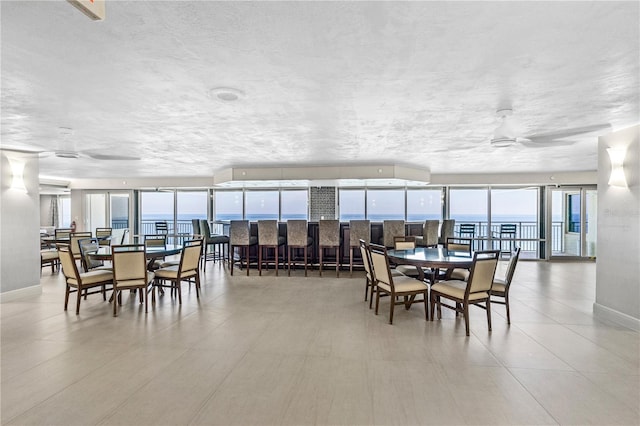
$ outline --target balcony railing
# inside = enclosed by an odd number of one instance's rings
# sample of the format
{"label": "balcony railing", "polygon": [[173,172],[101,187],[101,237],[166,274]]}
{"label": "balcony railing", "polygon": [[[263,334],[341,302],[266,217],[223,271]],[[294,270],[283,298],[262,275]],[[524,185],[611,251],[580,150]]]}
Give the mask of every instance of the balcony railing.
{"label": "balcony railing", "polygon": [[[522,251],[526,251],[538,253],[539,245],[541,239],[538,222],[520,222],[510,221],[508,222],[492,222],[490,230],[488,222],[464,222],[467,223],[473,223],[476,227],[475,237],[477,240],[475,244],[476,249],[488,248],[487,243],[490,236],[494,243],[493,247],[497,249],[500,235],[500,225],[504,223],[516,224],[516,233],[513,239],[518,246],[521,247]],[[563,227],[564,222],[560,221],[553,221],[551,227],[551,248],[552,252],[562,252],[564,248]],[[455,236],[460,236],[460,223],[456,223],[454,230]],[[511,239],[502,242],[504,248]]]}

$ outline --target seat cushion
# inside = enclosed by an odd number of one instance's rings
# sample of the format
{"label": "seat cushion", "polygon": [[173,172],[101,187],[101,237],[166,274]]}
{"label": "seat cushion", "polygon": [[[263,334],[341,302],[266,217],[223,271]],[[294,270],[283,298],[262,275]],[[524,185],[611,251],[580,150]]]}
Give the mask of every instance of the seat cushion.
{"label": "seat cushion", "polygon": [[452,280],[467,281],[469,277],[470,273],[470,271],[466,269],[460,268],[454,268],[451,273],[450,279]]}
{"label": "seat cushion", "polygon": [[[416,292],[425,291],[429,288],[424,282],[416,280],[410,277],[404,276],[400,276],[396,277],[393,277],[394,287],[396,293],[409,292]],[[388,292],[392,292],[390,286],[384,283],[378,283],[378,287],[379,287]]]}
{"label": "seat cushion", "polygon": [[[155,277],[161,279],[177,279],[178,276],[179,266],[175,265],[164,268],[159,269],[155,271]],[[188,271],[181,276],[181,278],[188,278],[192,277],[196,275],[196,271]]]}
{"label": "seat cushion", "polygon": [[397,271],[403,274],[404,275],[411,277],[416,277],[420,274],[416,266],[408,265],[400,265],[396,266],[395,271]]}
{"label": "seat cushion", "polygon": [[500,279],[494,279],[491,290],[491,292],[504,293],[506,290],[506,284],[504,280]]}
{"label": "seat cushion", "polygon": [[165,268],[173,266],[179,266],[180,262],[180,260],[172,260],[161,263],[160,266],[161,268]]}
{"label": "seat cushion", "polygon": [[58,252],[53,250],[44,250],[42,251],[41,252],[41,260],[44,261],[50,261],[54,260],[59,259]]}
{"label": "seat cushion", "polygon": [[148,285],[155,278],[155,274],[152,272],[147,272],[147,283],[145,283],[143,279],[121,280],[115,283],[115,287],[119,289],[119,288],[140,287],[144,286],[146,284]]}
{"label": "seat cushion", "polygon": [[[451,296],[457,299],[464,299],[467,282],[456,280],[447,281],[439,282],[431,286],[432,292],[437,292],[443,295],[447,296]],[[488,298],[488,292],[478,292],[469,295],[469,300],[471,301],[484,299]]]}
{"label": "seat cushion", "polygon": [[[80,278],[83,284],[83,285],[87,285],[109,281],[113,280],[113,272],[109,270],[100,270],[96,269],[91,271],[80,274]],[[74,279],[70,279],[69,281],[71,285],[71,281]]]}

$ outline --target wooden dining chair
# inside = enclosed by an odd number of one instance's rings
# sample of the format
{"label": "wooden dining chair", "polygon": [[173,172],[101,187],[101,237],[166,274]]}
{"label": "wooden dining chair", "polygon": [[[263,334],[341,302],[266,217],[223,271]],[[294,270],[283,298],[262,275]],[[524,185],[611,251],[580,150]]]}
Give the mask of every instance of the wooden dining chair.
{"label": "wooden dining chair", "polygon": [[[155,271],[155,280],[152,289],[152,301],[155,301],[155,290],[161,287],[167,287],[171,288],[171,294],[177,294],[179,303],[182,304],[181,289],[181,282],[185,281],[191,283],[195,284],[197,298],[199,298],[200,286],[200,270],[199,265],[203,249],[203,239],[186,241],[182,250],[179,264],[161,268]],[[168,286],[162,283],[167,282],[171,283]]]}
{"label": "wooden dining chair", "polygon": [[99,270],[97,269],[112,271],[112,268],[108,266],[105,266],[104,261],[96,259],[92,256],[96,254],[100,247],[100,241],[96,238],[88,238],[79,240],[79,245],[81,256],[81,263],[86,273],[92,270]]}
{"label": "wooden dining chair", "polygon": [[122,292],[125,290],[138,290],[140,303],[144,302],[146,314],[148,311],[148,291],[155,277],[154,273],[147,270],[147,263],[145,245],[139,244],[132,245],[112,246],[113,278],[113,316],[117,316],[117,304],[122,305]]}
{"label": "wooden dining chair", "polygon": [[113,272],[106,270],[98,270],[81,273],[78,270],[76,262],[73,255],[68,247],[58,247],[58,254],[65,280],[66,287],[65,292],[64,310],[67,311],[68,302],[70,293],[77,293],[76,310],[78,316],[82,297],[91,294],[101,293],[105,301],[106,297],[107,286],[112,285],[114,277]]}
{"label": "wooden dining chair", "polygon": [[[413,303],[424,303],[425,313],[425,320],[428,320],[428,287],[425,283],[403,275],[397,276],[392,275],[386,248],[382,245],[370,244],[369,247],[373,277],[375,284],[376,301],[375,314],[378,314],[379,303],[381,293],[389,295],[390,303],[389,324],[393,323],[394,305],[404,305],[408,311]],[[416,299],[415,296],[420,294],[424,295],[422,299]],[[403,297],[405,301],[397,301],[396,297]]]}
{"label": "wooden dining chair", "polygon": [[70,250],[75,260],[81,260],[81,254],[79,244],[80,239],[92,238],[92,232],[76,232],[70,234],[70,239],[69,244]]}
{"label": "wooden dining chair", "polygon": [[107,246],[111,245],[111,241],[112,233],[113,229],[109,227],[109,228],[104,227],[106,228],[96,228],[95,235],[95,236],[98,240],[100,246]]}
{"label": "wooden dining chair", "polygon": [[[446,248],[448,252],[453,252],[471,256],[473,240],[469,239],[460,238],[454,237],[456,238],[447,238]],[[469,269],[461,268],[455,268],[439,278],[467,281],[469,275]]]}
{"label": "wooden dining chair", "polygon": [[[414,250],[416,247],[416,236],[394,236],[394,250]],[[420,276],[420,272],[416,266],[412,265],[396,265],[395,270],[400,272],[405,275],[413,278],[417,278]]]}
{"label": "wooden dining chair", "polygon": [[[472,267],[467,281],[455,280],[437,282],[431,286],[430,304],[431,306],[431,319],[433,322],[434,310],[437,304],[438,319],[442,318],[441,307],[443,306],[463,314],[465,322],[466,335],[469,336],[469,305],[474,305],[486,309],[488,328],[491,331],[490,293],[492,286],[499,256],[499,250],[493,250],[491,251],[485,251],[475,252]],[[448,299],[454,302],[455,306],[446,304],[441,302],[442,297]]]}
{"label": "wooden dining chair", "polygon": [[498,303],[506,306],[507,323],[511,325],[510,317],[509,296],[509,292],[515,271],[516,266],[520,255],[521,247],[517,247],[512,252],[506,268],[506,273],[504,278],[494,278],[490,294],[500,299],[491,298],[492,303]]}

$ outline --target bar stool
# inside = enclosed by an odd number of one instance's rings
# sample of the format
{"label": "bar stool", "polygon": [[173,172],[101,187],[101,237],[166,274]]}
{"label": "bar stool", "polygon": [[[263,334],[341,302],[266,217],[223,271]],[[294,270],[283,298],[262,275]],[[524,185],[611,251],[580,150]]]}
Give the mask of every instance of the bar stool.
{"label": "bar stool", "polygon": [[440,235],[437,243],[443,246],[446,246],[447,240],[450,238],[454,237],[455,219],[444,219],[440,231]]}
{"label": "bar stool", "polygon": [[319,225],[319,273],[322,277],[323,260],[324,250],[327,249],[336,249],[336,276],[339,277],[340,259],[340,245],[339,224],[339,220],[320,220]]}
{"label": "bar stool", "polygon": [[[230,254],[229,252],[231,275],[233,275],[235,255],[235,247],[239,247],[244,248],[247,273],[247,277],[249,274],[249,265],[250,261],[249,257],[250,247],[257,244],[257,238],[250,236],[249,220],[232,220],[230,223]],[[242,253],[240,253],[240,267],[242,267]]]}
{"label": "bar stool", "polygon": [[394,237],[399,236],[405,236],[405,224],[404,220],[384,220],[383,223],[383,245],[388,248],[394,248]]}
{"label": "bar stool", "polygon": [[[275,220],[260,220],[257,222],[258,232],[258,263],[259,275],[261,275],[262,269],[262,257],[264,249],[275,248],[275,264],[276,276],[278,275],[279,263],[278,258],[279,248],[285,244],[285,238],[278,235],[278,222]],[[267,266],[268,268],[268,261]]]}
{"label": "bar stool", "polygon": [[[229,253],[229,247],[230,239],[228,236],[219,234],[211,234],[210,228],[207,220],[201,219],[199,222],[199,229],[200,233],[203,237],[205,246],[204,252],[205,262],[205,266],[207,260],[213,260],[214,262],[219,259],[223,261],[225,260]],[[208,254],[207,250],[210,246],[213,246],[213,252]],[[227,256],[225,256],[225,245],[227,248]]]}
{"label": "bar stool", "polygon": [[[370,243],[371,229],[369,220],[351,220],[349,223],[349,231],[350,235],[349,240],[349,250],[350,272],[350,276],[352,276],[353,270],[353,250],[360,250],[360,239],[367,245]],[[363,265],[366,260],[367,259],[363,259]]]}
{"label": "bar stool", "polygon": [[302,249],[304,253],[305,278],[307,276],[308,254],[308,249],[313,243],[313,239],[308,236],[308,224],[306,220],[287,220],[287,237],[288,275],[290,276],[292,263],[295,265],[292,254],[292,249],[294,254],[296,249]]}
{"label": "bar stool", "polygon": [[434,247],[438,245],[438,240],[439,220],[426,220],[423,227],[423,236],[416,236],[416,245],[424,247]]}

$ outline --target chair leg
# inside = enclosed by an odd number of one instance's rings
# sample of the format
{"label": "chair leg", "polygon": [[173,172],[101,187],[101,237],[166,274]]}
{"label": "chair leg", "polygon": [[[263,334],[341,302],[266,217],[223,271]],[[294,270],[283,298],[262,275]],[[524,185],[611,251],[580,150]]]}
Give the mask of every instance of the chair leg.
{"label": "chair leg", "polygon": [[278,269],[279,262],[278,264],[279,258],[279,248],[280,247],[276,246],[275,251],[275,275],[278,276]]}
{"label": "chair leg", "polygon": [[486,310],[488,326],[488,330],[490,331],[492,330],[491,319],[491,307],[490,298],[488,298],[486,302]]}
{"label": "chair leg", "polygon": [[463,304],[464,316],[465,324],[466,336],[469,336],[469,306],[468,302],[466,302]]}
{"label": "chair leg", "polygon": [[353,247],[350,247],[349,249],[350,273],[350,277],[354,276],[353,275]]}
{"label": "chair leg", "polygon": [[195,280],[196,292],[197,297],[199,300],[200,294],[199,296],[200,290],[200,279],[199,274],[196,274]]}
{"label": "chair leg", "polygon": [[246,245],[248,246],[245,246],[246,260],[245,258],[246,264],[246,275],[249,276],[249,272],[250,260],[249,258],[250,254],[250,246]]}
{"label": "chair leg", "polygon": [[176,279],[175,283],[176,291],[178,296],[179,304],[182,304],[181,291],[181,281],[177,279]]}
{"label": "chair leg", "polygon": [[70,288],[68,284],[66,284],[65,299],[64,308],[65,312],[67,310],[69,297],[70,292]]}
{"label": "chair leg", "polygon": [[262,268],[262,253],[264,248],[263,246],[259,246],[258,249],[258,262],[259,276],[261,276]]}
{"label": "chair leg", "polygon": [[148,313],[148,286],[144,286],[146,287],[140,289],[140,294],[145,293],[144,296],[145,313]]}
{"label": "chair leg", "polygon": [[434,318],[435,300],[435,296],[432,292],[430,295],[430,319],[432,322]]}
{"label": "chair leg", "polygon": [[119,296],[117,289],[114,288],[113,295],[113,316],[116,317],[117,315],[117,300]]}
{"label": "chair leg", "polygon": [[375,311],[375,315],[378,315],[379,301],[379,293],[380,293],[377,289],[376,292],[376,302]]}
{"label": "chair leg", "polygon": [[78,287],[77,297],[76,310],[76,315],[80,314],[79,313],[80,305],[82,297],[81,287]]}
{"label": "chair leg", "polygon": [[369,281],[368,277],[365,277],[365,296],[364,300],[366,301],[368,300],[369,286],[370,288]]}
{"label": "chair leg", "polygon": [[322,247],[320,247],[319,260],[319,276],[322,277],[323,260],[323,256],[324,248]]}
{"label": "chair leg", "polygon": [[425,320],[427,321],[429,320],[428,309],[428,304],[427,299],[428,301],[428,294],[426,290],[423,294],[424,303],[425,313]]}
{"label": "chair leg", "polygon": [[233,276],[234,264],[235,250],[234,246],[230,246],[229,261],[230,272],[231,276]]}
{"label": "chair leg", "polygon": [[377,289],[375,287],[373,282],[371,280],[370,282],[370,292],[369,305],[369,309],[371,309],[374,295],[374,292],[377,293]]}
{"label": "chair leg", "polygon": [[340,260],[340,247],[338,246],[336,246],[336,277],[339,278]]}
{"label": "chair leg", "polygon": [[304,248],[304,263],[305,273],[305,277],[307,277],[307,273],[308,253],[308,248],[306,245]]}
{"label": "chair leg", "polygon": [[508,293],[506,293],[505,296],[505,302],[507,318],[507,321],[510,326],[511,323],[510,319],[510,315],[509,298]]}
{"label": "chair leg", "polygon": [[441,300],[440,295],[436,295],[436,299],[437,309],[438,320],[441,320],[442,316],[441,304]]}
{"label": "chair leg", "polygon": [[394,309],[395,305],[395,297],[396,296],[392,295],[390,297],[390,309],[389,324],[392,324],[393,320]]}

